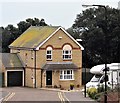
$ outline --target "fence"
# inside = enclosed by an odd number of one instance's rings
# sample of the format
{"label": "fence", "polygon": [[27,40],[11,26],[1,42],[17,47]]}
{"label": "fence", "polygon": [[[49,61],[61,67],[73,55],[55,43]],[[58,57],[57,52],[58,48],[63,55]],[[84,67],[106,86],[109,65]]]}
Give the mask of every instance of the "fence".
{"label": "fence", "polygon": [[[93,76],[94,75],[90,73],[90,68],[86,68],[86,83],[90,81]],[[82,68],[82,85],[86,84],[85,83],[85,68]]]}

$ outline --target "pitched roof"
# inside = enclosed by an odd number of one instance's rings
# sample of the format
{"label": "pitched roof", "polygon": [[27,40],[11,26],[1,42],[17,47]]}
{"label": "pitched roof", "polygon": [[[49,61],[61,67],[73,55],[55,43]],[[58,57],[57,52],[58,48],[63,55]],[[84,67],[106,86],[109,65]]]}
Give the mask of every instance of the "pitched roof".
{"label": "pitched roof", "polygon": [[12,53],[0,53],[0,55],[3,55],[1,57],[3,58],[0,58],[0,60],[6,69],[7,68],[13,68],[11,67],[18,68],[23,68],[23,66],[17,55],[18,54]]}
{"label": "pitched roof", "polygon": [[56,63],[50,62],[52,63],[46,63],[42,68],[42,69],[47,70],[57,70],[70,69],[79,69],[74,63],[70,62],[54,62]]}
{"label": "pitched roof", "polygon": [[68,33],[61,27],[59,26],[38,26],[40,27],[34,26],[32,26],[26,30],[22,35],[19,35],[21,36],[17,38],[13,43],[8,46],[11,48],[13,47],[18,48],[26,48],[39,50],[39,46],[40,47],[52,37],[57,31],[61,29],[61,31],[62,29],[64,33],[65,31],[65,34],[77,44],[81,49],[82,50],[84,50],[84,48]]}
{"label": "pitched roof", "polygon": [[11,48],[11,47],[26,48],[35,48],[40,44],[46,39],[48,38],[46,37],[48,37],[54,32],[58,29],[58,26],[38,26],[40,27],[34,26],[29,27],[22,35],[20,35],[12,44],[11,43],[9,47]]}

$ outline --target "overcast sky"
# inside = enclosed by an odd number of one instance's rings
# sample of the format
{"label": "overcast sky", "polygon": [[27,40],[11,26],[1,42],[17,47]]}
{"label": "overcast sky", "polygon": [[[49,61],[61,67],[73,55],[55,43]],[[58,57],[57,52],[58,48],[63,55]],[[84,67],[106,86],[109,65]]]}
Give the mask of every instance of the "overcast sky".
{"label": "overcast sky", "polygon": [[15,26],[21,21],[23,21],[28,18],[33,18],[35,17],[40,19],[43,18],[47,24],[50,24],[56,26],[61,26],[66,28],[66,29],[72,26],[76,17],[76,15],[82,12],[82,10],[84,10],[86,9],[82,7],[82,4],[92,4],[109,5],[110,7],[117,8],[118,8],[118,3],[120,0],[4,0],[0,1],[0,26],[4,26],[4,27],[8,25],[9,24],[11,24]]}

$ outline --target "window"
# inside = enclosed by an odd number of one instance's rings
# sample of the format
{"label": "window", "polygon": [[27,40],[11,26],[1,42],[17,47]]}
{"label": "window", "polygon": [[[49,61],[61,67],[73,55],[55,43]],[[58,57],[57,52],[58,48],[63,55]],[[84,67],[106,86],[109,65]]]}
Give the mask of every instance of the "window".
{"label": "window", "polygon": [[74,75],[73,70],[64,70],[60,71],[60,80],[74,80]]}
{"label": "window", "polygon": [[66,60],[72,59],[72,49],[70,45],[65,45],[63,48],[63,59],[68,59]]}
{"label": "window", "polygon": [[52,47],[47,47],[46,56],[47,61],[48,60],[52,60]]}

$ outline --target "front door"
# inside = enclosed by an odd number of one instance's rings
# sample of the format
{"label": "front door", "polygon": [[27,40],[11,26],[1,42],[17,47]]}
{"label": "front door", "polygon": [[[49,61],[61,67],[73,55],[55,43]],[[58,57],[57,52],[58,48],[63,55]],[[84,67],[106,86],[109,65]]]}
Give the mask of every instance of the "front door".
{"label": "front door", "polygon": [[46,71],[46,85],[52,85],[52,71]]}

